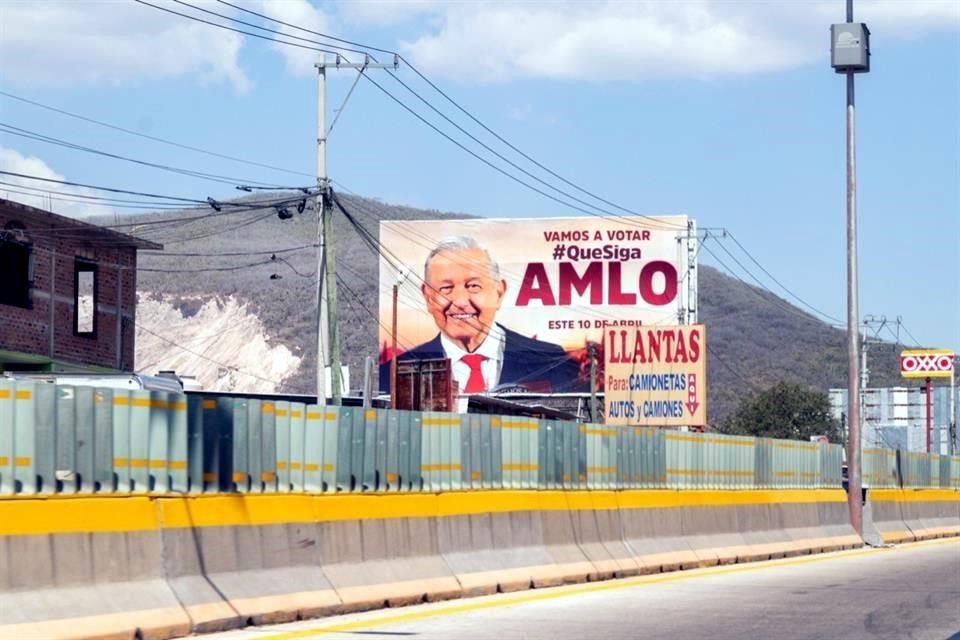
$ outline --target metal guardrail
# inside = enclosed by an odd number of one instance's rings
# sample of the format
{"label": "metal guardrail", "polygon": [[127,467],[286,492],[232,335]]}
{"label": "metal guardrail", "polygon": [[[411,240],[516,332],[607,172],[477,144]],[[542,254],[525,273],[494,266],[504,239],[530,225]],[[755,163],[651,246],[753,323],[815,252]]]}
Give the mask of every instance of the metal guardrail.
{"label": "metal guardrail", "polygon": [[581,489],[662,488],[719,489],[841,487],[841,449],[839,445],[672,431],[643,427],[617,427],[524,417],[399,411],[353,407],[321,407],[295,402],[148,391],[65,386],[25,381],[0,380],[0,494],[191,492],[393,492],[504,489]]}

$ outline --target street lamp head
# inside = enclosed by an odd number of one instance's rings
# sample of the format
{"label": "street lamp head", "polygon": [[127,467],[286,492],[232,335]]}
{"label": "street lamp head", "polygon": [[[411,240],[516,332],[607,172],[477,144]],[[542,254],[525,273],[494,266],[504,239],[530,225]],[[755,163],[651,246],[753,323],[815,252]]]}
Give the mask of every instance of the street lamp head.
{"label": "street lamp head", "polygon": [[850,23],[831,24],[831,65],[837,73],[865,73],[870,71],[869,28],[863,23]]}

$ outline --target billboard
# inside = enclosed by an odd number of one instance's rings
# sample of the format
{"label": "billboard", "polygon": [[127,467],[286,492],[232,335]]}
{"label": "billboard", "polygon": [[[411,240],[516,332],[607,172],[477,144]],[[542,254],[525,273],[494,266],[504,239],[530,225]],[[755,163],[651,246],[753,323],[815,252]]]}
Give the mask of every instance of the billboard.
{"label": "billboard", "polygon": [[953,351],[937,349],[926,349],[922,350],[905,350],[900,353],[900,368],[901,376],[905,378],[952,378],[953,372],[955,355]]}
{"label": "billboard", "polygon": [[392,352],[393,290],[397,287],[397,350],[399,361],[445,357],[451,360],[458,395],[514,390],[549,393],[584,393],[589,391],[588,342],[597,344],[596,360],[599,366],[605,328],[676,324],[696,313],[696,271],[690,269],[694,256],[695,231],[686,216],[641,217],[498,219],[380,221],[380,300],[380,389],[389,390],[388,362]]}
{"label": "billboard", "polygon": [[704,325],[612,328],[606,331],[604,374],[605,384],[606,423],[614,425],[668,426],[706,426],[707,407],[706,400],[706,336]]}

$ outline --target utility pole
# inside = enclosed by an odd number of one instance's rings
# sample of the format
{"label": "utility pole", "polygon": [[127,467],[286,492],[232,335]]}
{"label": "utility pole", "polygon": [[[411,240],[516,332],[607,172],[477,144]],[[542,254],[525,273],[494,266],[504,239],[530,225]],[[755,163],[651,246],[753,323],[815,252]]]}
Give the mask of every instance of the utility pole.
{"label": "utility pole", "polygon": [[325,337],[325,332],[329,326],[329,311],[324,295],[323,279],[325,270],[325,236],[328,186],[326,168],[326,70],[325,63],[315,65],[318,69],[317,100],[317,151],[316,164],[318,192],[315,208],[318,220],[317,235],[317,302],[318,306],[317,323],[317,405],[326,406],[325,375],[325,368],[329,358],[329,344]]}
{"label": "utility pole", "polygon": [[340,344],[336,294],[337,289],[336,282],[334,243],[330,204],[330,189],[326,163],[327,140],[329,132],[326,123],[326,72],[328,68],[356,70],[360,75],[367,69],[397,69],[399,65],[398,57],[394,56],[393,64],[371,63],[368,56],[360,63],[349,63],[338,54],[331,63],[324,54],[315,66],[318,70],[317,83],[317,183],[319,190],[317,201],[318,224],[317,243],[317,302],[318,306],[317,323],[317,405],[326,406],[325,368],[329,362],[333,405],[340,405],[342,392]]}
{"label": "utility pole", "polygon": [[859,323],[857,256],[855,133],[855,108],[854,73],[869,72],[869,31],[864,23],[853,23],[853,0],[846,0],[846,22],[831,25],[831,65],[837,73],[843,73],[846,77],[846,171],[847,181],[846,204],[847,253],[847,321],[848,343],[848,413],[849,437],[847,454],[848,474],[848,502],[851,526],[862,536],[862,498],[860,408],[860,392],[858,327]]}
{"label": "utility pole", "polygon": [[590,402],[589,406],[591,423],[597,423],[597,405],[596,382],[596,354],[595,343],[588,341],[587,348],[589,365],[590,391]]}

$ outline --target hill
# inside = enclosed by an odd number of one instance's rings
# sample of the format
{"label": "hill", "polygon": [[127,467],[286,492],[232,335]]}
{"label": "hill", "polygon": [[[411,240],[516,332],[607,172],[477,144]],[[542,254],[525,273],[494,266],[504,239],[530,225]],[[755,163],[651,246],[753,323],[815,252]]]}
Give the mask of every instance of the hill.
{"label": "hill", "polygon": [[[298,215],[296,200],[287,207],[294,217],[282,221],[273,208],[257,208],[254,203],[279,199],[275,193],[236,200],[250,206],[250,210],[196,210],[147,214],[131,218],[123,230],[165,244],[163,253],[140,252],[138,287],[141,300],[137,340],[137,367],[151,372],[159,368],[175,368],[182,373],[202,373],[205,384],[219,388],[253,388],[311,394],[315,387],[316,217],[310,200]],[[700,265],[700,320],[707,325],[710,417],[714,424],[731,410],[742,395],[781,380],[796,382],[820,389],[846,385],[846,333],[824,323],[768,291],[734,279],[710,267]],[[341,214],[336,214],[334,226],[344,362],[350,366],[354,389],[360,386],[365,356],[377,357],[378,262],[375,255]],[[466,218],[465,214],[414,209],[360,197],[339,195],[346,208],[375,236],[381,219]],[[871,347],[872,386],[898,385],[896,350],[891,344]]]}

